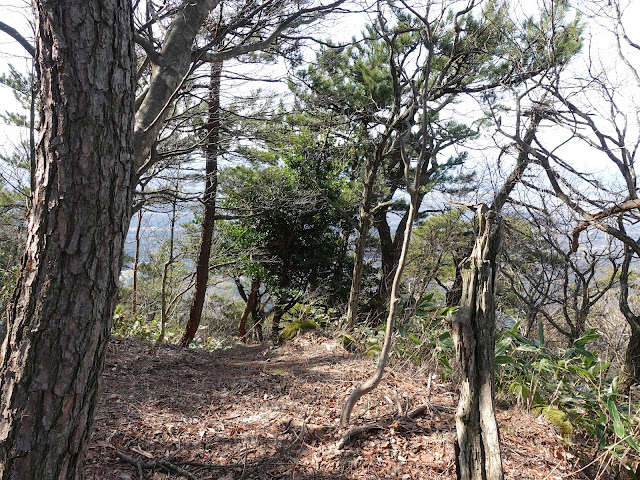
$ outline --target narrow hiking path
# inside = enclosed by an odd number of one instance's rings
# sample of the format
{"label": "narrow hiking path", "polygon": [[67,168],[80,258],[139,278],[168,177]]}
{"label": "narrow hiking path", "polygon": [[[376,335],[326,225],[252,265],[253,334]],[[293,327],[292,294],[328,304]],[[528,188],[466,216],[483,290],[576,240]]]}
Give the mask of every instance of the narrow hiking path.
{"label": "narrow hiking path", "polygon": [[[135,340],[111,340],[103,376],[102,393],[85,468],[85,479],[189,479],[246,480],[290,479],[294,480],[365,479],[455,479],[453,442],[455,434],[454,412],[457,399],[454,385],[433,381],[429,393],[426,377],[392,368],[379,388],[357,405],[352,418],[353,426],[375,423],[380,427],[366,432],[339,450],[335,444],[347,430],[339,428],[338,419],[344,399],[374,369],[374,359],[356,357],[322,334],[311,332],[293,339],[274,351],[262,345],[241,346],[213,352],[164,345],[154,350],[150,344]],[[574,458],[564,452],[559,437],[546,421],[524,412],[511,410],[499,412],[506,479],[580,479]],[[428,407],[413,420],[397,416],[399,406],[405,413],[419,406]]]}

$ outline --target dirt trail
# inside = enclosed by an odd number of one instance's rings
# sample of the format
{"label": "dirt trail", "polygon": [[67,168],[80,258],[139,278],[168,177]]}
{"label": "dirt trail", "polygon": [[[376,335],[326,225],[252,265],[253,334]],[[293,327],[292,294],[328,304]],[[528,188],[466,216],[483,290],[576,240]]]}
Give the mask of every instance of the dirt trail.
{"label": "dirt trail", "polygon": [[[366,433],[339,451],[336,444],[346,430],[338,428],[341,405],[354,386],[373,372],[375,359],[354,357],[330,339],[314,332],[297,337],[274,351],[261,345],[239,346],[225,351],[207,352],[164,345],[152,352],[151,345],[134,340],[113,340],[110,344],[103,377],[103,389],[85,469],[85,479],[186,479],[249,480],[288,479],[297,480],[386,479],[455,479],[453,441],[455,434],[454,413],[456,398],[452,385],[433,382],[429,393],[426,380],[396,369],[389,371],[380,387],[355,407],[351,426],[376,423],[381,427]],[[519,411],[499,412],[506,479],[579,479],[572,455],[566,454],[555,431],[543,420]],[[398,403],[406,413],[417,406],[428,406],[415,420],[397,417]]]}

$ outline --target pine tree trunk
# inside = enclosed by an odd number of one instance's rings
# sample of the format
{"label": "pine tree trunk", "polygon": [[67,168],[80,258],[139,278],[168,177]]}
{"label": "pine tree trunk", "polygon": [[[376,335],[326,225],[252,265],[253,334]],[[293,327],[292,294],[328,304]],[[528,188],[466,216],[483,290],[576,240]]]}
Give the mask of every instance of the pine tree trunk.
{"label": "pine tree trunk", "polygon": [[455,343],[457,359],[462,377],[459,403],[456,415],[457,439],[457,478],[463,480],[503,480],[498,428],[495,414],[494,397],[495,293],[502,225],[500,217],[485,205],[481,205],[477,210],[479,222],[479,232],[471,255],[462,262],[463,291],[460,308],[452,323],[452,336]]}
{"label": "pine tree trunk", "polygon": [[37,143],[36,180],[22,275],[11,309],[8,332],[0,352],[0,476],[1,480],[20,479],[56,480],[81,478],[82,462],[96,406],[102,365],[111,327],[125,238],[129,226],[133,156],[133,130],[135,77],[131,2],[119,0],[59,0],[55,2],[35,1],[37,53],[42,100],[40,138]]}
{"label": "pine tree trunk", "polygon": [[190,309],[190,315],[184,332],[180,340],[180,346],[187,347],[194,338],[200,324],[209,276],[209,263],[214,226],[214,220],[216,209],[217,175],[217,163],[219,147],[220,117],[220,80],[222,68],[222,63],[218,62],[211,65],[211,77],[209,91],[209,105],[207,129],[206,156],[206,182],[203,202],[204,206],[201,233],[198,249],[196,268],[196,279],[193,298]]}

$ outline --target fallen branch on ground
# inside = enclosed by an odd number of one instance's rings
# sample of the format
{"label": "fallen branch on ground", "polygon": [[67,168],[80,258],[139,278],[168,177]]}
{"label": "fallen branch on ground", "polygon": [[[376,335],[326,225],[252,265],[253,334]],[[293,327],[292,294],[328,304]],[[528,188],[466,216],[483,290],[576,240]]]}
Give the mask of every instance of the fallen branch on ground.
{"label": "fallen branch on ground", "polygon": [[199,477],[182,468],[177,464],[193,466],[203,469],[222,470],[227,469],[242,468],[244,464],[214,465],[189,461],[184,461],[173,463],[166,460],[138,460],[123,453],[118,451],[117,456],[123,461],[137,468],[141,480],[143,480],[143,470],[162,469],[170,473],[177,474],[185,477],[190,480],[201,480]]}

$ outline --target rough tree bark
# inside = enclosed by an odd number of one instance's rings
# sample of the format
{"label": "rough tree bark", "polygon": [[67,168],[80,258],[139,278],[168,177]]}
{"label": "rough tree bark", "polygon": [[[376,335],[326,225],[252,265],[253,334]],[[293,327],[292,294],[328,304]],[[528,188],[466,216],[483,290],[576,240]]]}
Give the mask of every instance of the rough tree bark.
{"label": "rough tree bark", "polygon": [[187,347],[194,338],[201,321],[202,312],[206,293],[209,275],[209,263],[214,226],[214,220],[216,209],[217,177],[217,164],[219,148],[220,118],[220,83],[222,67],[222,62],[215,62],[211,64],[207,129],[206,150],[206,170],[205,189],[203,199],[204,209],[196,265],[196,279],[193,298],[190,309],[190,315],[180,342],[180,346]]}
{"label": "rough tree bark", "polygon": [[81,477],[83,456],[96,406],[100,375],[112,321],[125,236],[128,230],[130,216],[135,74],[131,2],[120,0],[59,0],[55,2],[35,1],[34,6],[36,20],[37,60],[42,98],[40,136],[36,146],[37,156],[36,178],[22,277],[16,291],[10,313],[8,333],[0,351],[0,476],[3,480],[35,478],[45,480],[76,479]]}
{"label": "rough tree bark", "polygon": [[529,151],[539,125],[544,117],[541,109],[533,109],[529,114],[531,121],[520,143],[520,151],[514,168],[496,195],[490,207],[484,204],[464,205],[475,210],[478,222],[478,231],[471,254],[460,263],[460,271],[463,283],[459,309],[452,320],[451,333],[456,349],[456,357],[461,377],[460,394],[456,417],[456,467],[458,480],[503,480],[503,476],[497,420],[495,415],[494,394],[495,316],[495,300],[496,282],[502,245],[502,207],[530,164]]}
{"label": "rough tree bark", "polygon": [[502,230],[502,218],[494,211],[483,204],[476,207],[479,229],[472,253],[460,264],[463,286],[460,308],[453,319],[451,329],[461,376],[460,396],[456,417],[457,440],[456,445],[458,478],[462,480],[503,480],[498,429],[494,406],[495,289]]}

